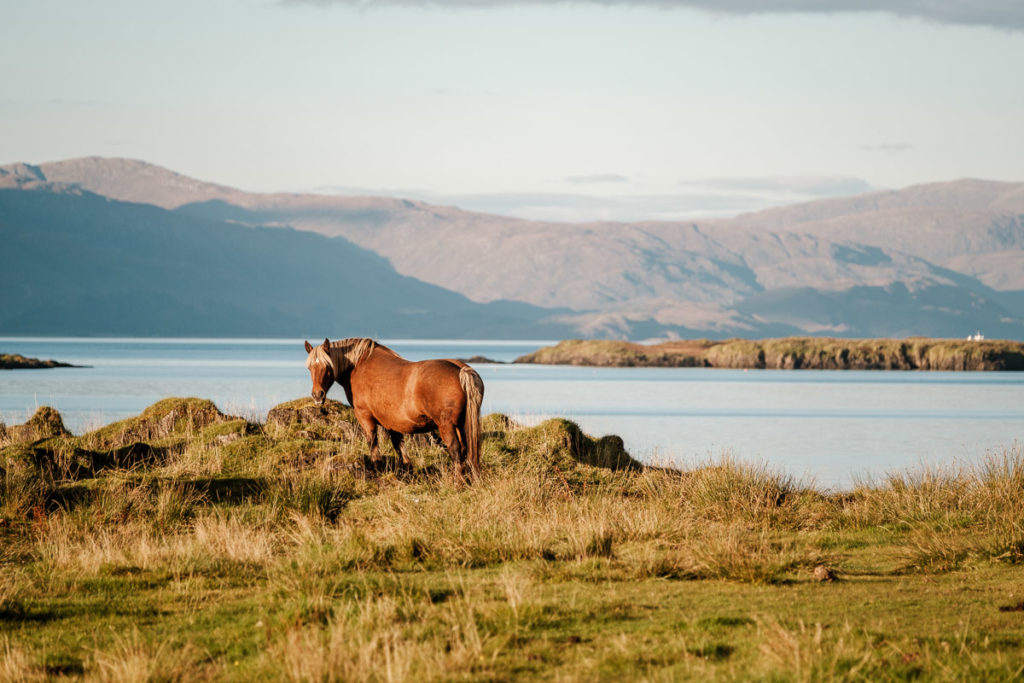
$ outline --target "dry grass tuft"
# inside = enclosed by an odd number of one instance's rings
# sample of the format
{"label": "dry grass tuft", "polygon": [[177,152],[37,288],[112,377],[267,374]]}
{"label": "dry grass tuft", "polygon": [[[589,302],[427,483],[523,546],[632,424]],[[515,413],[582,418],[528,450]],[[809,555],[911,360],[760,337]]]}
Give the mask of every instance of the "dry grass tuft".
{"label": "dry grass tuft", "polygon": [[89,668],[90,679],[107,683],[124,683],[138,681],[160,681],[170,683],[181,681],[194,681],[201,677],[202,670],[196,663],[196,653],[189,647],[176,647],[166,642],[153,644],[145,642],[136,628],[127,635],[118,635],[112,648],[105,650],[95,650]]}
{"label": "dry grass tuft", "polygon": [[5,635],[0,638],[0,681],[15,683],[27,683],[49,679],[44,669],[36,664],[33,657],[24,649],[12,643],[10,638]]}

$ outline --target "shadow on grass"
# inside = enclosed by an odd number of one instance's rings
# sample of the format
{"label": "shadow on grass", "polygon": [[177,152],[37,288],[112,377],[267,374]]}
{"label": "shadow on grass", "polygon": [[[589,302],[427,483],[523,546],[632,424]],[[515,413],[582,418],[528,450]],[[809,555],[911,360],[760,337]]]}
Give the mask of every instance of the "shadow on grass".
{"label": "shadow on grass", "polygon": [[[269,487],[268,481],[262,478],[238,477],[189,479],[167,478],[153,480],[152,485],[154,490],[158,490],[157,484],[163,483],[181,489],[183,493],[193,494],[212,503],[227,504],[236,504],[258,502]],[[105,491],[84,481],[58,487],[50,494],[46,502],[47,509],[58,509],[71,510],[94,503]]]}
{"label": "shadow on grass", "polygon": [[216,503],[235,504],[258,501],[269,486],[267,480],[262,478],[238,477],[229,478],[205,478],[188,480],[174,479],[164,480],[183,488],[187,491],[192,491]]}

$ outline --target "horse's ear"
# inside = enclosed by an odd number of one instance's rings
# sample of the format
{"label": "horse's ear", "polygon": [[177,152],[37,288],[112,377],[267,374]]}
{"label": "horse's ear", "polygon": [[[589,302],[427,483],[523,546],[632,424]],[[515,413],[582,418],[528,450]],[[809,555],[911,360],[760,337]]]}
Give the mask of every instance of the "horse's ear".
{"label": "horse's ear", "polygon": [[304,342],[305,349],[307,353],[311,352],[313,348],[313,346],[307,341]]}
{"label": "horse's ear", "polygon": [[323,345],[325,349],[329,349],[330,347],[330,343],[328,338],[325,338]]}

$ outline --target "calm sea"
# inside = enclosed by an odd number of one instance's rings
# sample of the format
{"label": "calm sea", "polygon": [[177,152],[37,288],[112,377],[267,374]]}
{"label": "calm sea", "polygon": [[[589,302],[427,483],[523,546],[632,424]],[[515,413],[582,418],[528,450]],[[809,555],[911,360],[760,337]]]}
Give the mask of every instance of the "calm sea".
{"label": "calm sea", "polygon": [[[704,369],[613,369],[477,364],[486,385],[484,412],[503,412],[530,424],[550,415],[575,419],[590,435],[619,434],[637,459],[689,466],[728,454],[738,459],[760,462],[825,487],[847,488],[853,482],[924,464],[965,463],[1024,441],[1024,373],[971,373],[831,371],[744,371]],[[52,405],[63,414],[67,427],[77,433],[135,414],[163,397],[194,396],[212,399],[223,411],[259,419],[276,403],[309,395],[310,384],[301,340],[0,338],[0,351],[91,366],[87,368],[0,371],[0,418],[10,425],[25,421],[39,405]],[[408,359],[484,356],[507,362],[550,342],[383,340]],[[344,401],[344,394],[335,386],[330,396]]]}

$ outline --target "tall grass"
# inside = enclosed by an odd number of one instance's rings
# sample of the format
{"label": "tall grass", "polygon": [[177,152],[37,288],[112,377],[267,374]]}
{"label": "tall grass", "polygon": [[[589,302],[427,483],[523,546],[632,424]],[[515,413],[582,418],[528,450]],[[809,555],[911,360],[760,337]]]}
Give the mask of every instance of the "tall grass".
{"label": "tall grass", "polygon": [[878,485],[860,484],[839,509],[838,523],[860,529],[883,527],[911,533],[910,550],[907,555],[907,568],[936,567],[950,569],[958,567],[972,555],[1017,563],[1024,559],[1024,446],[1015,444],[999,452],[988,452],[975,463],[944,467],[922,467],[915,471],[890,474]]}
{"label": "tall grass", "polygon": [[900,643],[880,639],[876,633],[855,629],[847,622],[839,628],[827,628],[821,623],[810,624],[800,621],[790,626],[772,618],[759,620],[760,651],[763,657],[763,673],[796,681],[908,680],[923,678],[934,680],[1016,680],[1024,671],[1024,664],[1001,651],[998,643],[964,623],[955,630],[938,638],[912,643]]}
{"label": "tall grass", "polygon": [[[85,596],[98,589],[130,603],[138,590],[166,590],[183,614],[202,614],[230,591],[258,594],[258,625],[265,637],[238,677],[269,675],[297,680],[405,680],[509,678],[509,661],[529,674],[543,670],[544,657],[562,662],[561,676],[588,678],[628,673],[698,676],[728,664],[739,641],[723,642],[715,628],[670,636],[671,648],[638,658],[605,641],[608,653],[586,649],[578,617],[551,588],[570,586],[586,597],[611,584],[625,586],[678,580],[775,590],[812,581],[814,567],[837,567],[845,583],[864,565],[886,576],[938,576],[963,567],[1024,562],[1024,451],[1019,444],[956,468],[920,468],[840,493],[820,492],[768,467],[721,458],[684,471],[638,467],[616,453],[614,440],[592,441],[570,423],[554,419],[526,428],[497,415],[485,419],[484,476],[471,485],[453,475],[443,448],[426,440],[410,444],[414,467],[368,471],[363,462],[364,445],[346,438],[344,429],[253,424],[169,405],[106,432],[6,447],[0,453],[0,630],[6,622],[27,625],[55,595],[80,600],[83,615],[98,607]],[[766,667],[760,674],[802,680],[874,678],[903,655],[884,652],[867,632],[757,616],[747,634]],[[74,655],[88,677],[106,680],[232,677],[222,644],[191,645],[190,637],[157,640],[141,629]],[[905,668],[931,674],[956,671],[946,646],[979,658],[972,675],[1013,672],[982,636],[966,629],[960,641],[922,646]],[[42,652],[0,634],[0,680],[48,676]],[[140,434],[165,447],[160,457],[137,462],[111,461],[96,444],[116,450]],[[578,645],[579,656],[570,666],[539,633]],[[47,464],[71,456],[110,464],[71,471]],[[539,653],[537,662],[516,659],[523,646]],[[112,618],[102,608],[96,623]]]}
{"label": "tall grass", "polygon": [[131,681],[163,681],[170,683],[194,681],[202,677],[203,670],[196,652],[190,647],[175,647],[169,643],[149,643],[144,640],[136,628],[129,633],[116,635],[114,646],[108,649],[94,651],[90,668],[90,679],[107,683],[125,683]]}

